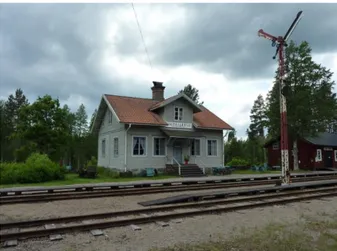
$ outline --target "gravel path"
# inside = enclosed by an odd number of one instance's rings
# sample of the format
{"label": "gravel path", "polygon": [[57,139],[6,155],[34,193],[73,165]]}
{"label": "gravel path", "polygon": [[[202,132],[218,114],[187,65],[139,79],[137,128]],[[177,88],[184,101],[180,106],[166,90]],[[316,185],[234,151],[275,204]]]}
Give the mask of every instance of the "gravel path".
{"label": "gravel path", "polygon": [[35,240],[21,241],[17,247],[13,248],[7,248],[8,251],[21,250],[29,251],[31,250],[38,251],[42,250],[55,251],[91,251],[95,250],[100,251],[146,251],[152,247],[161,247],[170,246],[182,242],[189,243],[194,242],[201,242],[225,237],[234,230],[243,227],[260,227],[272,222],[288,223],[295,222],[304,216],[313,216],[326,218],[328,213],[331,215],[336,213],[337,205],[337,197],[320,200],[313,200],[309,202],[302,202],[294,203],[282,206],[277,206],[244,210],[216,215],[208,215],[191,218],[185,218],[182,223],[171,223],[170,226],[163,228],[157,225],[153,224],[142,225],[142,231],[132,231],[130,227],[125,227],[109,229],[104,230],[105,236],[95,237],[88,233],[70,234],[64,235],[64,240],[52,242],[46,238],[42,238]]}
{"label": "gravel path", "polygon": [[[110,197],[86,199],[73,200],[53,201],[45,203],[41,203],[4,205],[0,206],[0,222],[40,219],[42,218],[57,217],[88,214],[109,212],[127,210],[132,210],[145,207],[138,204],[138,202],[157,199],[185,194],[207,193],[214,191],[229,191],[246,189],[248,188],[229,188],[223,189],[216,189],[193,191],[189,191],[170,193],[166,193],[142,195],[121,197]],[[266,187],[271,187],[275,185],[263,186]],[[254,186],[249,188],[250,189],[259,186]]]}

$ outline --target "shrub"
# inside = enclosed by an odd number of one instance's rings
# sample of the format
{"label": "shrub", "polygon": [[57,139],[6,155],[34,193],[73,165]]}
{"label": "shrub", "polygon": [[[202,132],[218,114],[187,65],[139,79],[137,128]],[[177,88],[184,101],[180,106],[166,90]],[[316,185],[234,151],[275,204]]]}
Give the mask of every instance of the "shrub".
{"label": "shrub", "polygon": [[97,166],[97,160],[93,155],[90,160],[87,162],[87,166]]}
{"label": "shrub", "polygon": [[27,183],[36,183],[54,180],[60,180],[65,178],[65,168],[61,167],[56,163],[52,162],[46,154],[32,153],[27,159],[25,163],[0,163],[0,169],[1,175],[0,180],[1,184]]}
{"label": "shrub", "polygon": [[233,157],[231,161],[227,163],[227,166],[232,166],[230,167],[237,166],[247,166],[249,165],[248,161],[245,160],[238,157]]}
{"label": "shrub", "polygon": [[99,166],[97,167],[98,175],[103,177],[118,178],[120,177],[118,172],[110,168],[107,168]]}

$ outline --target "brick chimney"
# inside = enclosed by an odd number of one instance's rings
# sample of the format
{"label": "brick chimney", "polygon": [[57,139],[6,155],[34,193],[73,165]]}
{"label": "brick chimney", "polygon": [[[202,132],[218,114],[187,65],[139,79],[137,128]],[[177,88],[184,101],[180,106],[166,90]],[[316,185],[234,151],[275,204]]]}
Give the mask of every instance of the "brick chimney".
{"label": "brick chimney", "polygon": [[163,101],[164,99],[164,91],[165,87],[164,87],[162,82],[153,81],[153,87],[151,87],[152,93],[152,99],[158,101]]}

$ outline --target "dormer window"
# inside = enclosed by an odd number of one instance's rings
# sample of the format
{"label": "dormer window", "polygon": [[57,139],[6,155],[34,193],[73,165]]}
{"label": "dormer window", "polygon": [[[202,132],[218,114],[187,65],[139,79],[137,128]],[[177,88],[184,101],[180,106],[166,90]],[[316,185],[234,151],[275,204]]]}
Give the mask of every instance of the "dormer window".
{"label": "dormer window", "polygon": [[174,120],[177,121],[182,121],[183,117],[183,108],[181,107],[175,107],[174,114]]}

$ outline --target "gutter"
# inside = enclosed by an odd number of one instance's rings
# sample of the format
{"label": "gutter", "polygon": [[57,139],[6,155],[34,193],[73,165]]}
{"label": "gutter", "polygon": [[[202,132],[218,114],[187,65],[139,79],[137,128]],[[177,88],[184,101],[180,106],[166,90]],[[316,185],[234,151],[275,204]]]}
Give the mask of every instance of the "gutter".
{"label": "gutter", "polygon": [[131,128],[131,124],[130,122],[129,126],[125,131],[125,142],[124,140],[125,144],[125,148],[124,163],[124,170],[126,173],[127,169],[127,145],[128,147],[127,134],[128,130]]}

